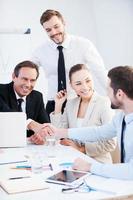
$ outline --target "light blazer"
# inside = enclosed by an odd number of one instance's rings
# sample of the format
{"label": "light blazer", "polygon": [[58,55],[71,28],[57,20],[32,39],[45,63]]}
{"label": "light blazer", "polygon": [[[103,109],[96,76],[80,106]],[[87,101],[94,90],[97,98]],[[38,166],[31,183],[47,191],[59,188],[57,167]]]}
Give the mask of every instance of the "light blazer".
{"label": "light blazer", "polygon": [[[35,120],[37,122],[42,123],[49,122],[49,119],[45,109],[44,106],[43,98],[41,93],[37,91],[33,90],[26,98],[26,111],[27,119],[30,119],[28,118]],[[4,102],[10,110],[11,111],[18,111],[17,101],[15,93],[13,87],[13,82],[12,82],[8,84],[0,84],[0,97]],[[33,134],[33,132],[29,131],[27,132],[27,136],[29,136]]]}
{"label": "light blazer", "polygon": [[[110,121],[111,121],[112,117],[114,113],[111,109],[110,106],[110,102],[107,98],[94,93],[88,105],[88,106],[82,125],[83,127],[92,126],[100,126]],[[57,114],[51,113],[50,115],[51,123],[56,126],[58,127],[67,128],[73,128],[77,127],[77,117],[80,101],[80,99],[81,98],[77,97],[75,98],[67,101],[66,107],[64,112],[63,115],[61,113]],[[92,157],[101,162],[112,162],[111,156],[109,152],[110,152],[114,150],[116,146],[116,142],[115,138],[110,140],[97,142],[89,142],[85,143],[85,147],[86,153],[87,154]]]}

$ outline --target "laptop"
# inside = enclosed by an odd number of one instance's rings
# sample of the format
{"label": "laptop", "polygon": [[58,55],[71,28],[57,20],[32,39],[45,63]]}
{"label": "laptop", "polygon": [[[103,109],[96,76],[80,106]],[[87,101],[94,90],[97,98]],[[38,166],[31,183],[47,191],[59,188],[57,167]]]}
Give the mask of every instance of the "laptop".
{"label": "laptop", "polygon": [[23,112],[0,112],[0,147],[22,147],[26,146],[26,114]]}

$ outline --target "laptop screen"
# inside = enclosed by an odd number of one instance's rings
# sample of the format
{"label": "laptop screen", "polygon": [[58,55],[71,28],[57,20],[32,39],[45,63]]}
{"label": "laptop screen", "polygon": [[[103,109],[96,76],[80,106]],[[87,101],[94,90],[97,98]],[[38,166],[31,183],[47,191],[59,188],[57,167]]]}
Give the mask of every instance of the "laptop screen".
{"label": "laptop screen", "polygon": [[26,145],[26,114],[23,112],[0,112],[0,147],[22,147]]}

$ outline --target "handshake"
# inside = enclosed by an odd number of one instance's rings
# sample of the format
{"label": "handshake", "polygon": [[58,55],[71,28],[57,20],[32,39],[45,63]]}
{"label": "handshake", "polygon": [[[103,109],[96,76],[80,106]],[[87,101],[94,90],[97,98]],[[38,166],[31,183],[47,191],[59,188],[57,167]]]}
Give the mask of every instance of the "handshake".
{"label": "handshake", "polygon": [[59,139],[63,137],[66,137],[67,135],[67,129],[65,129],[57,128],[50,123],[47,123],[41,124],[37,122],[33,121],[31,121],[28,125],[28,129],[34,131],[34,135],[33,135],[29,137],[29,141],[35,144],[42,145],[40,144],[45,144],[46,140],[45,138],[49,135],[53,136],[54,134],[55,138]]}

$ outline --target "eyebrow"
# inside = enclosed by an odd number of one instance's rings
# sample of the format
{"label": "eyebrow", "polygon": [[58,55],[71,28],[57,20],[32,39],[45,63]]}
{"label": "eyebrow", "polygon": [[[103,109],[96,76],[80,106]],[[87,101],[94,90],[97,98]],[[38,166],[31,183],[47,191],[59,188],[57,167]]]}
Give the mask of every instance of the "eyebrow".
{"label": "eyebrow", "polygon": [[[91,81],[92,80],[88,77],[83,80],[87,81],[87,80]],[[75,83],[81,83],[81,81],[75,81]]]}
{"label": "eyebrow", "polygon": [[46,32],[48,30],[50,30],[54,27],[59,26],[58,24],[55,24],[51,27],[49,27],[45,28]]}

